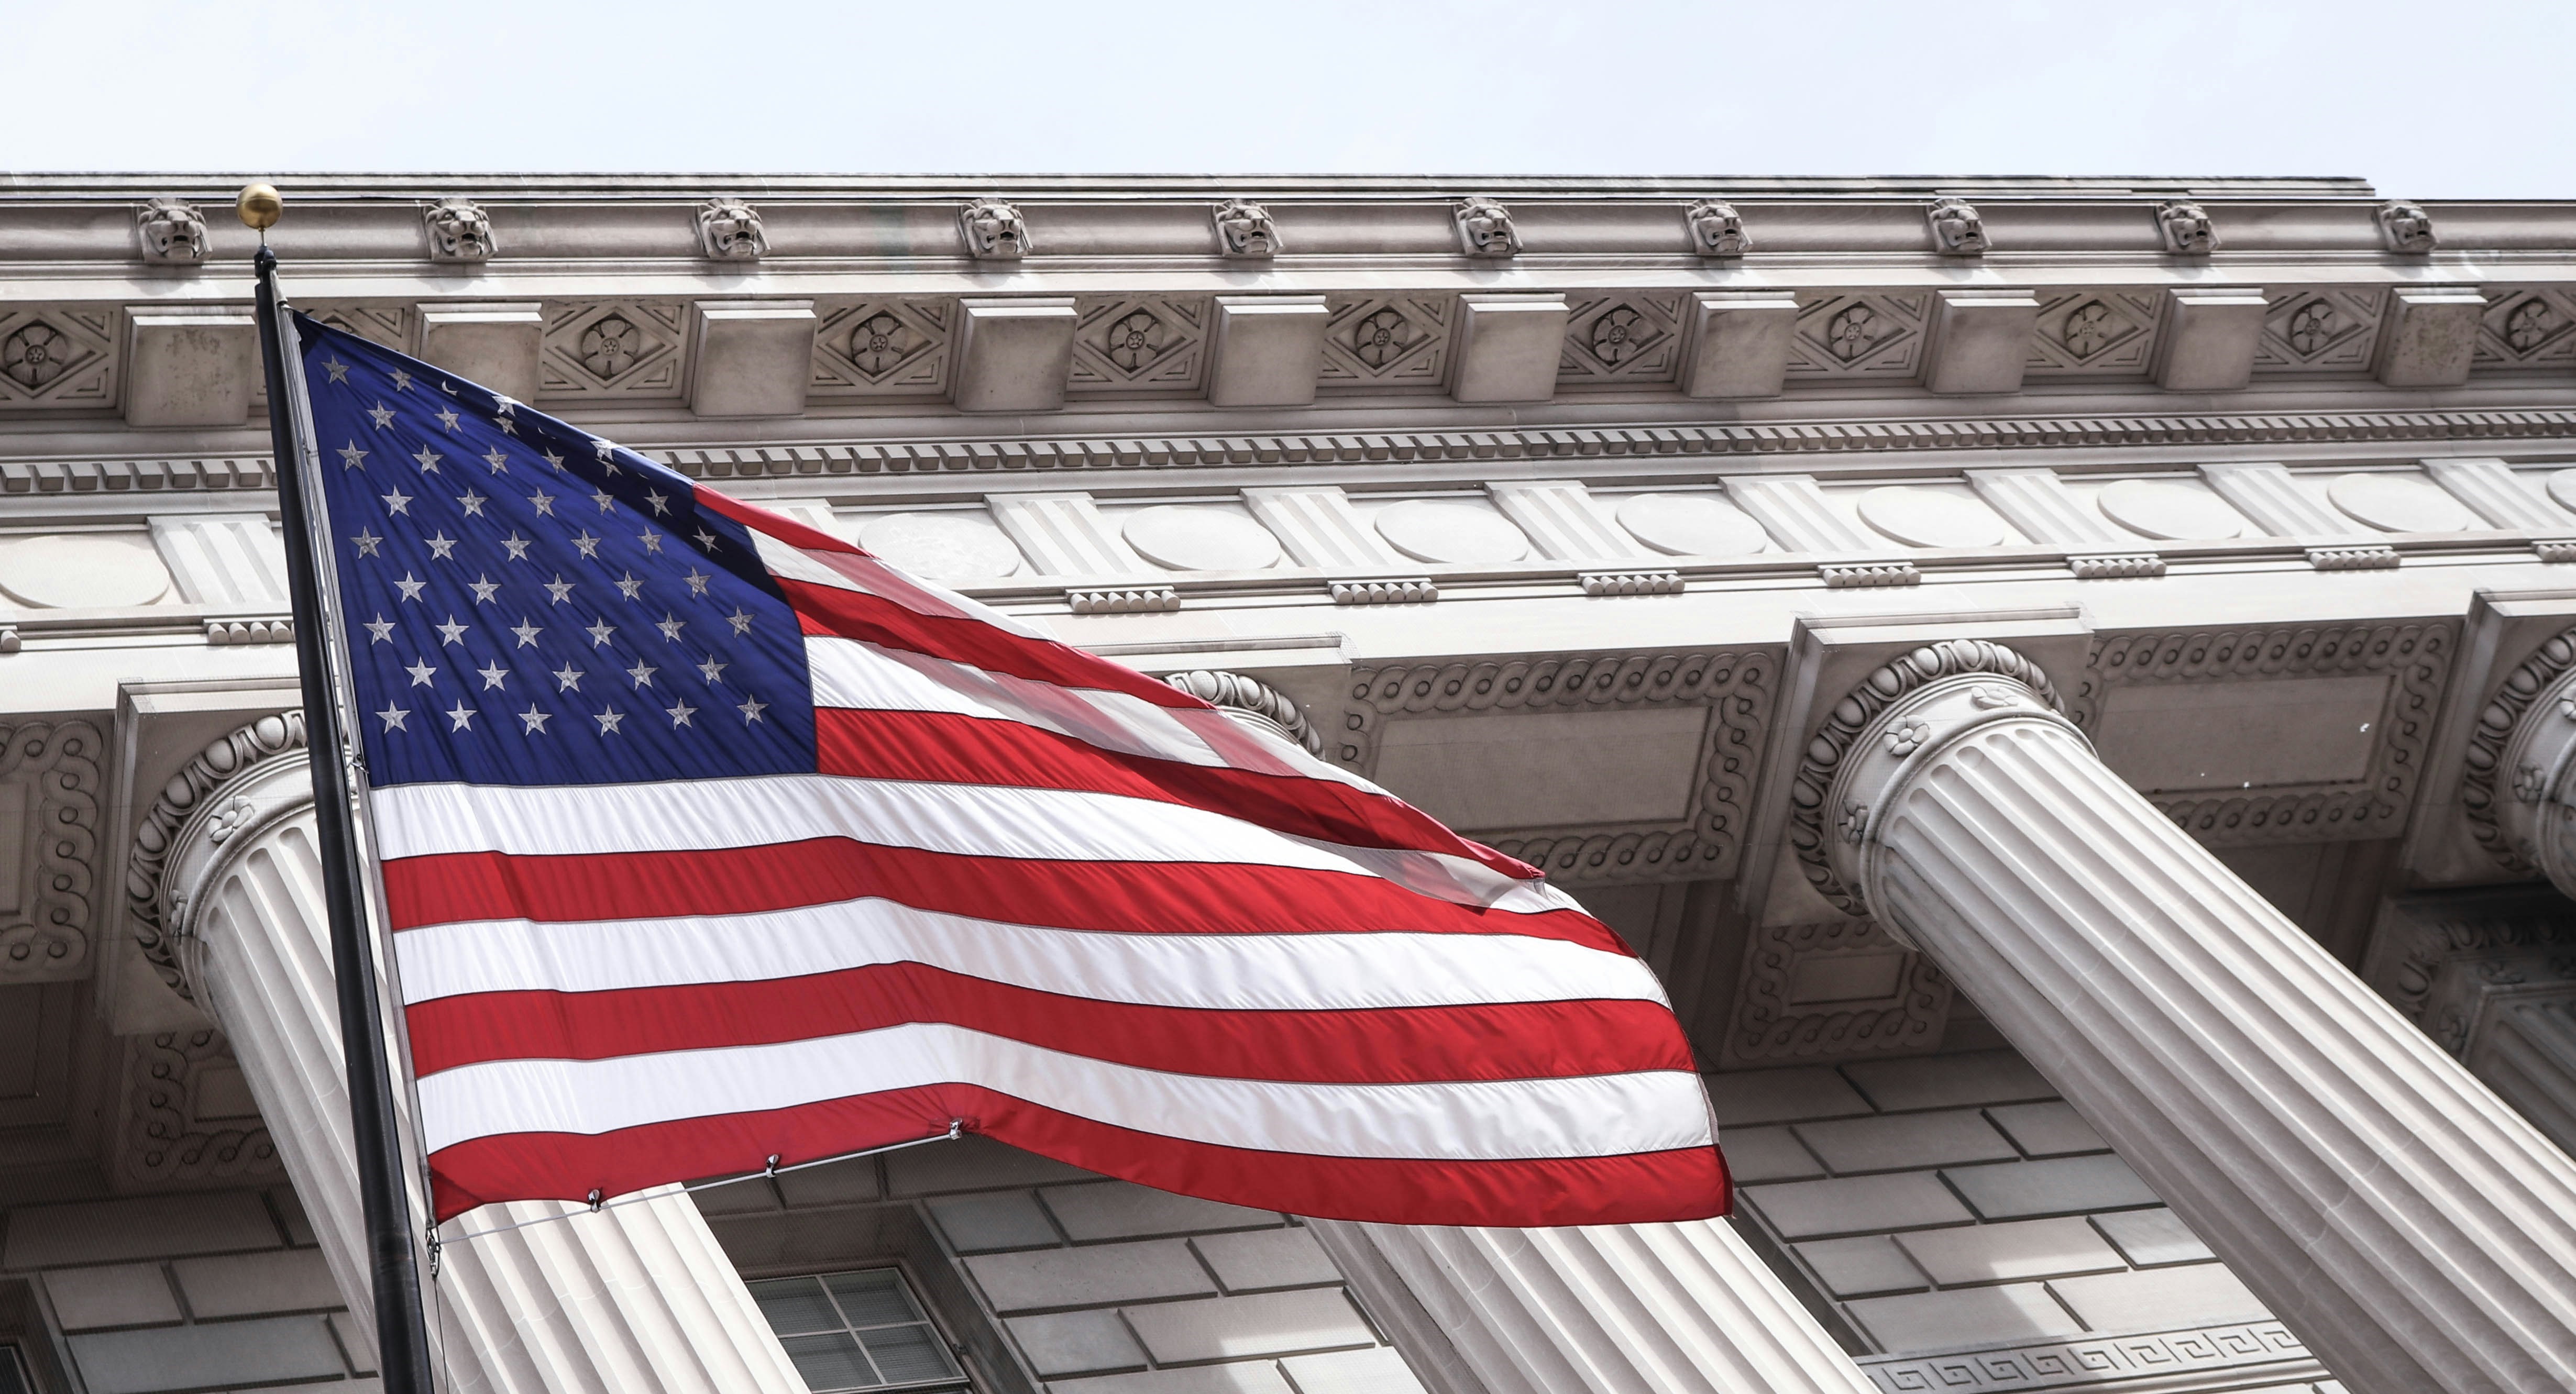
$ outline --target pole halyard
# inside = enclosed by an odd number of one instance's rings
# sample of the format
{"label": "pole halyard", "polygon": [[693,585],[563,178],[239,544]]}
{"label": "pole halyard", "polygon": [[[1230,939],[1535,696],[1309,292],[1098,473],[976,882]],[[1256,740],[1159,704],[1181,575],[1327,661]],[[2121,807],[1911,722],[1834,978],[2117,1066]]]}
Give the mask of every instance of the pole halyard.
{"label": "pole halyard", "polygon": [[353,754],[328,658],[315,513],[320,502],[291,387],[287,346],[291,337],[277,283],[277,261],[264,236],[283,208],[273,188],[258,184],[244,190],[238,206],[244,222],[263,232],[256,258],[258,316],[299,671],[316,801],[317,833],[328,919],[383,1384],[387,1394],[435,1394],[390,1072],[354,826],[351,772]]}

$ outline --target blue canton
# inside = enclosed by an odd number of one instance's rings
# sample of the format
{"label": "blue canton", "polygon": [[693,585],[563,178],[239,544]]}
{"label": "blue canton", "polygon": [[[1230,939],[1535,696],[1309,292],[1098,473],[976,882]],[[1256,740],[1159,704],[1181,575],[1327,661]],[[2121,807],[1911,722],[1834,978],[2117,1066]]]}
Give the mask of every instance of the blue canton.
{"label": "blue canton", "polygon": [[616,784],[815,770],[814,711],[800,625],[757,556],[749,530],[700,503],[693,484],[675,471],[444,371],[297,315],[370,783]]}

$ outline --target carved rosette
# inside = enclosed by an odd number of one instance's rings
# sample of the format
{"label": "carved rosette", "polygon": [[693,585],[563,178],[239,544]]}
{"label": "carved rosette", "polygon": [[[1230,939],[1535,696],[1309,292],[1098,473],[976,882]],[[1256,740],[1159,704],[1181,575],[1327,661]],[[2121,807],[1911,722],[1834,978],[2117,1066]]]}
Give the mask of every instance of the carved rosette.
{"label": "carved rosette", "polygon": [[1502,258],[1517,255],[1524,248],[1509,211],[1499,200],[1487,197],[1473,197],[1459,200],[1453,210],[1463,252],[1470,257]]}
{"label": "carved rosette", "polygon": [[1310,755],[1321,756],[1322,739],[1293,701],[1265,684],[1240,674],[1211,670],[1195,670],[1166,676],[1166,683],[1212,704],[1243,724],[1305,750]]}
{"label": "carved rosette", "polygon": [[740,198],[715,197],[697,211],[697,227],[703,255],[712,260],[749,261],[764,257],[768,250],[762,218],[754,207]]}
{"label": "carved rosette", "polygon": [[2436,249],[2438,241],[2431,218],[2422,207],[2411,202],[2400,200],[2387,202],[2377,212],[2377,219],[2386,249],[2393,253],[2409,255],[2428,254]]}
{"label": "carved rosette", "polygon": [[144,261],[158,264],[195,265],[205,260],[208,231],[202,215],[185,199],[157,198],[149,200],[137,213],[141,257]]}
{"label": "carved rosette", "polygon": [[2216,250],[2220,243],[2212,221],[2201,205],[2191,201],[2174,200],[2163,203],[2157,210],[2157,220],[2167,253],[2177,255],[2206,255]]}
{"label": "carved rosette", "polygon": [[431,261],[443,263],[477,263],[489,260],[498,250],[488,212],[472,200],[460,197],[449,197],[426,206],[423,213]]}
{"label": "carved rosette", "polygon": [[225,846],[247,843],[241,834],[311,802],[311,785],[302,756],[307,741],[303,712],[291,711],[255,720],[212,743],[170,779],[136,829],[126,885],[128,915],[146,958],[175,993],[193,1000],[192,975],[181,952],[194,893],[210,882]]}
{"label": "carved rosette", "polygon": [[1792,786],[1789,840],[1808,880],[1829,903],[1855,917],[1870,914],[1863,891],[1866,864],[1876,850],[1876,815],[1907,777],[1966,732],[2006,719],[2054,722],[2082,741],[2046,674],[2017,651],[1985,640],[1944,640],[1912,650],[1871,673],[1831,710],[1809,744]]}
{"label": "carved rosette", "polygon": [[1753,242],[1738,211],[1728,202],[1705,198],[1688,205],[1685,214],[1695,252],[1702,257],[1736,257],[1752,250]]}
{"label": "carved rosette", "polygon": [[1025,220],[1014,204],[997,198],[969,201],[960,208],[960,228],[968,255],[977,259],[1018,259],[1034,251]]}
{"label": "carved rosette", "polygon": [[0,730],[0,789],[23,781],[33,845],[28,895],[18,916],[0,916],[0,984],[66,980],[88,975],[91,959],[89,936],[97,851],[100,774],[97,759],[105,744],[97,728],[86,721],[32,722]]}
{"label": "carved rosette", "polygon": [[1276,255],[1282,247],[1273,219],[1262,204],[1248,200],[1231,199],[1215,206],[1211,215],[1222,255],[1229,257],[1260,258]]}
{"label": "carved rosette", "polygon": [[1947,256],[1981,256],[1990,248],[1979,211],[1971,204],[1958,198],[1943,198],[1928,206],[1926,213],[1937,252]]}

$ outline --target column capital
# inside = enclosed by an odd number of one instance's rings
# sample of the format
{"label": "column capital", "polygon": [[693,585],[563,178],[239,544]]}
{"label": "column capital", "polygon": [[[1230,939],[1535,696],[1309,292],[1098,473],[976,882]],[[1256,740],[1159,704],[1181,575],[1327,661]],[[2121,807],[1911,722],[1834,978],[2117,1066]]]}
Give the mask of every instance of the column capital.
{"label": "column capital", "polygon": [[1322,752],[1322,739],[1296,703],[1273,687],[1242,674],[1213,670],[1190,670],[1166,675],[1164,682],[1224,710],[1234,720],[1262,734],[1274,736],[1319,758]]}
{"label": "column capital", "polygon": [[2480,714],[2465,755],[2461,800],[2473,836],[2508,871],[2544,874],[2561,893],[2576,898],[2576,627],[2545,640],[2508,674]]}
{"label": "column capital", "polygon": [[183,998],[195,1000],[193,963],[182,947],[193,942],[191,922],[199,891],[210,884],[259,831],[312,805],[313,796],[305,758],[306,728],[301,710],[263,716],[210,743],[169,780],[138,824],[128,862],[126,889],[129,916],[145,957],[165,983]]}
{"label": "column capital", "polygon": [[1791,843],[1809,883],[1834,906],[1857,917],[1870,914],[1866,887],[1877,847],[1877,817],[1907,778],[1966,733],[2001,719],[2050,721],[2082,739],[2063,715],[2063,703],[2043,669],[2015,649],[1980,639],[1948,639],[1916,647],[1873,670],[1830,710],[1803,754],[1791,791]]}

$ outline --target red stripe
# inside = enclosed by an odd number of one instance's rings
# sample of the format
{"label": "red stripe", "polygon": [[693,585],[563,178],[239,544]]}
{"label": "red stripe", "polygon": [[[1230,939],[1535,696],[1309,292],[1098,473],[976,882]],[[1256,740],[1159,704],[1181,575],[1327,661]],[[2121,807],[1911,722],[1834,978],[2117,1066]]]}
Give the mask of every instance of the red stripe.
{"label": "red stripe", "polygon": [[802,550],[867,555],[853,544],[820,531],[786,515],[739,500],[703,485],[693,485],[693,494],[696,502],[725,517],[778,539]]}
{"label": "red stripe", "polygon": [[674,1051],[769,1044],[841,1035],[917,1022],[947,1023],[1061,1052],[1147,1069],[1192,1075],[1287,1081],[1388,1083],[1564,1077],[1695,1068],[1670,1010],[1656,1002],[1612,999],[1394,1009],[1314,1010],[1197,1009],[1103,1001],[1000,983],[911,961],[790,978],[585,992],[527,991],[460,995],[412,1005],[406,1013],[418,1077],[481,1061],[532,1058],[591,1060]]}
{"label": "red stripe", "polygon": [[1405,849],[1455,855],[1465,850],[1496,871],[1520,878],[1535,874],[1516,859],[1462,840],[1431,818],[1394,797],[1304,775],[1281,775],[1105,750],[1086,741],[1013,721],[951,713],[817,708],[817,768],[825,775],[1012,786],[1113,794],[1206,809],[1290,835],[1348,846]]}
{"label": "red stripe", "polygon": [[874,896],[930,911],[1005,922],[1116,932],[1245,934],[1406,932],[1528,935],[1630,955],[1614,931],[1578,911],[1504,912],[1441,901],[1366,875],[1236,864],[1039,861],[961,855],[822,838],[736,849],[559,856],[460,853],[389,860],[382,865],[390,921],[396,930],[463,921],[524,918],[550,922],[746,914]]}
{"label": "red stripe", "polygon": [[1207,710],[1208,704],[1165,683],[1056,642],[1031,640],[972,617],[927,616],[881,596],[782,577],[776,579],[809,634],[834,635],[883,645],[994,672],[1069,688],[1119,692],[1158,706],[1182,710]]}
{"label": "red stripe", "polygon": [[[773,1154],[787,1164],[933,1136],[960,1117],[972,1132],[1101,1173],[1180,1194],[1307,1216],[1398,1224],[1540,1227],[1689,1220],[1724,1215],[1730,1208],[1730,1182],[1717,1148],[1701,1147],[1601,1158],[1475,1162],[1337,1158],[1233,1148],[1123,1129],[1056,1111],[973,1085],[941,1085],[857,1096],[775,1111],[726,1115],[642,1126],[599,1135],[524,1133],[482,1138],[445,1148],[431,1156],[436,1214],[443,1220],[491,1200],[621,1195],[681,1176],[711,1176],[759,1168]],[[967,1161],[932,1142],[910,1161],[929,1174]]]}

